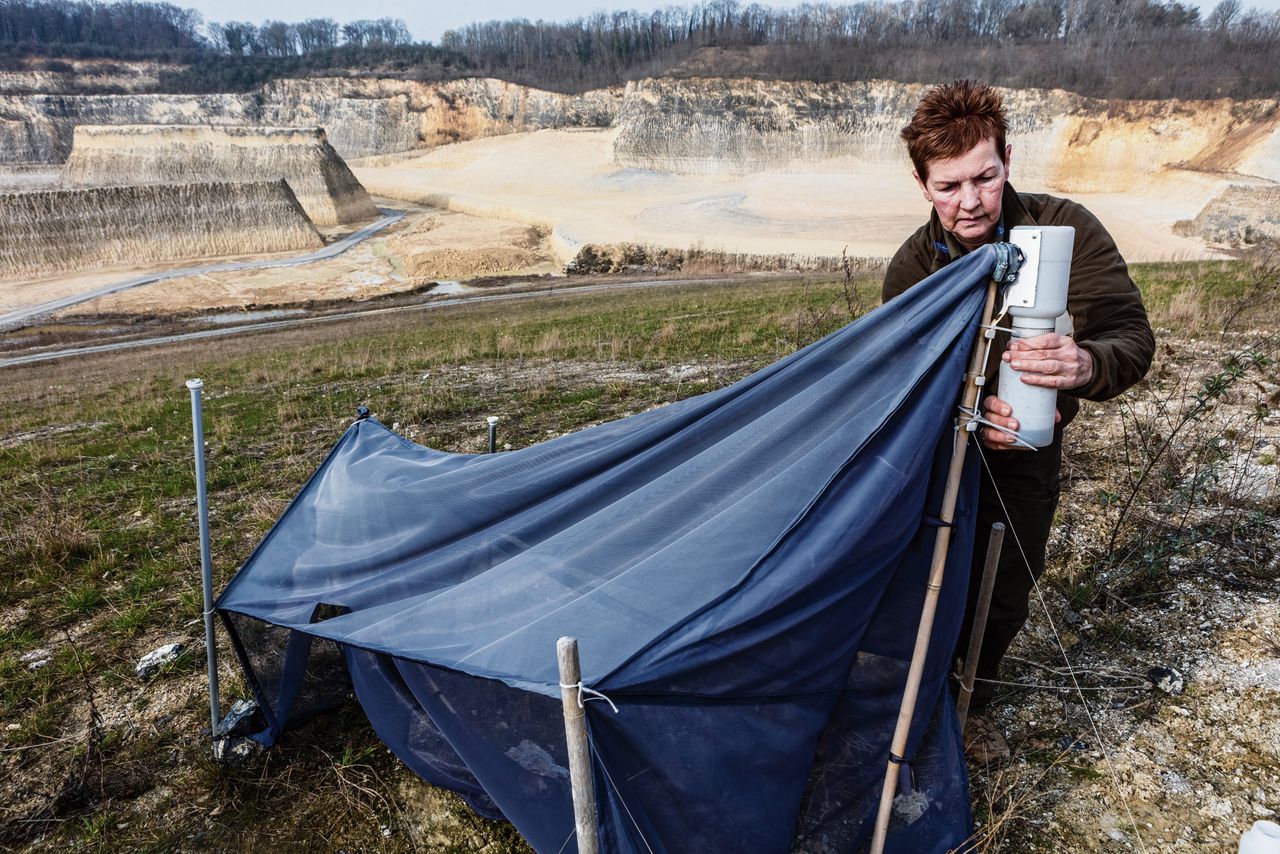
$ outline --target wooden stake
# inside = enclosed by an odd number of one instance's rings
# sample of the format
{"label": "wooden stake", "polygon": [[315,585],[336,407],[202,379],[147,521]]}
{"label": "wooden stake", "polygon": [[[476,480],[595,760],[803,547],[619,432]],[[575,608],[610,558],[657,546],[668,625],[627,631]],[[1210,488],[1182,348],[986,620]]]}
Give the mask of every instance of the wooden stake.
{"label": "wooden stake", "polygon": [[1002,548],[1005,525],[999,521],[992,525],[986,554],[982,579],[969,639],[957,708],[960,728],[964,729],[973,691],[977,668],[991,602],[996,572]]}
{"label": "wooden stake", "polygon": [[586,726],[585,711],[580,700],[581,673],[577,639],[570,637],[561,637],[556,644],[568,754],[571,787],[579,854],[598,854],[598,838],[592,766]]}
{"label": "wooden stake", "polygon": [[996,296],[997,282],[989,280],[981,325],[978,330],[962,395],[961,412],[953,442],[953,451],[939,517],[943,524],[937,530],[925,598],[906,684],[891,746],[891,756],[887,764],[881,797],[871,847],[872,854],[883,854],[896,788],[899,764],[893,759],[904,755],[923,672],[944,575],[953,519],[970,435],[966,427],[973,418],[964,412],[976,412],[979,392],[979,381],[984,375],[986,349],[983,345],[986,335],[985,327],[990,325]]}

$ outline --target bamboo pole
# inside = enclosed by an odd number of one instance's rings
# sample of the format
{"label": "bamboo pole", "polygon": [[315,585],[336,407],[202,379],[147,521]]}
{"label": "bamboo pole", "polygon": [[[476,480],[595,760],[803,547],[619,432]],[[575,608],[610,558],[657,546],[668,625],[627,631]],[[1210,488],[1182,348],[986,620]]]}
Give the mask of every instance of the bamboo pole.
{"label": "bamboo pole", "polygon": [[557,643],[557,654],[570,773],[571,787],[579,854],[598,854],[598,839],[592,767],[586,728],[585,710],[581,701],[581,674],[577,640],[571,637],[561,637]]}
{"label": "bamboo pole", "polygon": [[957,711],[961,732],[965,725],[973,692],[977,666],[982,645],[993,592],[996,571],[1001,553],[1005,526],[1002,522],[996,522],[992,526],[989,538],[980,590],[970,631],[970,637],[964,661],[965,663],[957,706]]}
{"label": "bamboo pole", "polygon": [[937,530],[925,598],[906,684],[891,746],[891,755],[887,764],[871,847],[872,854],[883,854],[895,794],[899,764],[893,759],[904,755],[922,677],[946,565],[946,559],[951,537],[951,527],[969,440],[968,423],[973,418],[964,412],[976,412],[981,378],[983,378],[986,328],[991,322],[998,283],[993,278],[988,284],[982,322],[978,330],[962,395],[961,412],[953,442],[953,450],[939,517],[943,524]]}

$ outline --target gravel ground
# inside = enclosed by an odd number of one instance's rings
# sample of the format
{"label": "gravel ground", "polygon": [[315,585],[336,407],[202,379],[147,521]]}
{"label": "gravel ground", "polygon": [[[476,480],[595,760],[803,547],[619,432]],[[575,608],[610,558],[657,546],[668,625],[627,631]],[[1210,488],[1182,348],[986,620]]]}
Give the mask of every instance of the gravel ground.
{"label": "gravel ground", "polygon": [[[1067,479],[1041,595],[1002,672],[1004,702],[993,715],[1015,752],[1005,767],[976,770],[973,781],[982,850],[1078,852],[1145,851],[1235,851],[1240,835],[1259,819],[1275,819],[1280,807],[1280,485],[1275,446],[1280,442],[1280,384],[1267,354],[1274,351],[1275,336],[1256,331],[1212,340],[1178,339],[1161,330],[1161,354],[1148,382],[1115,404],[1088,406],[1074,427],[1064,472]],[[1153,475],[1140,482],[1136,475],[1148,467]]]}

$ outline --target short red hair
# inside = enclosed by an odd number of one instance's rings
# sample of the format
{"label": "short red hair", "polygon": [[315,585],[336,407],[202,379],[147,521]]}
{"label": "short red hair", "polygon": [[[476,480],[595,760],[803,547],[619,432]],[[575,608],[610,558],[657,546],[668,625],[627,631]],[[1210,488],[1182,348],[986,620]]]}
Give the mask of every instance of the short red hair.
{"label": "short red hair", "polygon": [[957,157],[969,151],[986,139],[994,140],[998,156],[1003,160],[1005,156],[1008,123],[1001,97],[993,87],[968,80],[960,80],[930,88],[924,94],[910,122],[901,132],[901,137],[906,141],[909,155],[921,180],[927,179],[927,165],[930,161]]}

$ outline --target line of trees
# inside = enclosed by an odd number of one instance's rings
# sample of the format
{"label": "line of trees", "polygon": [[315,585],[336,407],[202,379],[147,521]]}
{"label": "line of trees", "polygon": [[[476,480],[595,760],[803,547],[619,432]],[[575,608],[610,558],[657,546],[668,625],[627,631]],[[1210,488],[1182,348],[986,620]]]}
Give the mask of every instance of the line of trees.
{"label": "line of trees", "polygon": [[91,56],[106,53],[147,55],[160,51],[200,51],[208,46],[202,32],[203,22],[198,12],[162,2],[130,2],[109,5],[97,2],[73,2],[69,0],[0,0],[0,45],[29,47],[74,46],[105,49],[87,51]]}
{"label": "line of trees", "polygon": [[340,25],[332,18],[315,18],[296,23],[271,20],[259,26],[246,22],[215,23],[208,26],[210,45],[214,51],[230,56],[295,56],[347,46],[354,48],[409,45],[414,40],[403,20],[387,18],[355,21]]}
{"label": "line of trees", "polygon": [[440,44],[477,66],[532,84],[555,87],[600,85],[655,73],[716,73],[718,69],[690,60],[699,48],[719,47],[718,60],[739,75],[824,81],[880,78],[927,82],[961,76],[980,77],[1007,86],[1059,87],[1107,97],[1202,97],[1274,94],[1280,90],[1280,14],[1243,9],[1239,0],[1221,0],[1205,19],[1193,4],[1179,0],[866,0],[848,5],[807,4],[784,10],[724,0],[646,12],[599,13],[570,22],[490,21],[446,33]]}
{"label": "line of trees", "polygon": [[[568,22],[515,20],[478,23],[444,34],[439,46],[414,42],[403,21],[386,18],[340,24],[332,19],[204,24],[197,13],[167,3],[84,0],[0,0],[0,54],[51,53],[60,44],[68,55],[160,55],[185,59],[190,68],[164,80],[181,91],[216,91],[210,87],[247,88],[276,77],[320,73],[376,73],[428,79],[484,74],[563,91],[581,90],[657,74],[729,74],[791,80],[842,81],[881,78],[922,83],[966,75],[1009,86],[1059,87],[1101,97],[1204,97],[1280,94],[1280,14],[1242,8],[1241,0],[1221,0],[1206,17],[1188,0],[869,0],[835,5],[808,3],[786,10],[728,0],[714,0],[644,12],[603,12]],[[718,47],[710,61],[701,50]]]}
{"label": "line of trees", "polygon": [[48,53],[47,48],[59,46],[69,54],[134,56],[143,57],[161,52],[213,53],[230,56],[294,56],[346,46],[355,48],[412,45],[413,37],[402,19],[355,20],[341,25],[331,18],[314,18],[295,23],[272,20],[259,25],[236,21],[206,24],[198,12],[168,3],[131,1],[107,3],[96,0],[0,0],[0,45]]}

